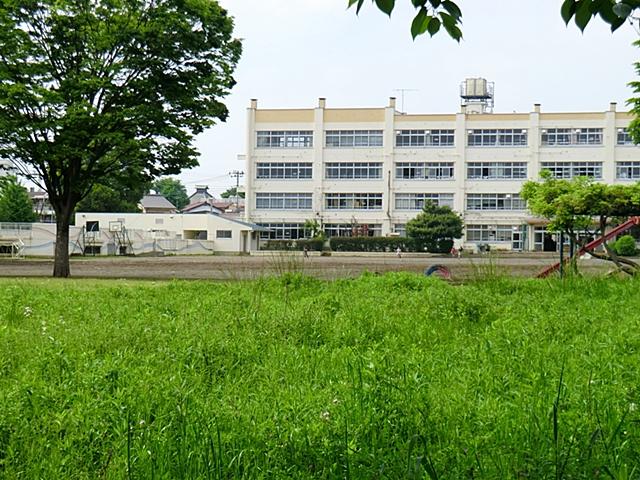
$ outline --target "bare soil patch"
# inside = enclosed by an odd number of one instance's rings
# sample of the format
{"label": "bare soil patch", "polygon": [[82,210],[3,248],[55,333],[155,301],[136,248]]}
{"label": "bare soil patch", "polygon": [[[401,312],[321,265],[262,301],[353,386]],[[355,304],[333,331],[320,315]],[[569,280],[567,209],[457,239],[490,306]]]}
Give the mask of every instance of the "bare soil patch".
{"label": "bare soil patch", "polygon": [[[497,274],[521,277],[533,277],[544,267],[554,262],[556,257],[548,255],[529,255],[477,256],[458,258],[430,256],[405,256],[398,258],[394,255],[348,256],[312,257],[304,259],[300,254],[276,253],[263,256],[181,256],[159,257],[84,257],[71,259],[71,273],[73,277],[101,278],[242,280],[291,272],[297,272],[323,279],[352,278],[360,275],[365,271],[380,273],[391,271],[408,271],[422,273],[431,266],[437,264],[445,265],[451,272],[453,278],[460,280]],[[51,275],[53,268],[53,259],[20,259],[0,258],[0,276],[11,277],[46,277]],[[609,267],[606,262],[590,259],[581,261],[581,271],[588,273],[605,273]]]}

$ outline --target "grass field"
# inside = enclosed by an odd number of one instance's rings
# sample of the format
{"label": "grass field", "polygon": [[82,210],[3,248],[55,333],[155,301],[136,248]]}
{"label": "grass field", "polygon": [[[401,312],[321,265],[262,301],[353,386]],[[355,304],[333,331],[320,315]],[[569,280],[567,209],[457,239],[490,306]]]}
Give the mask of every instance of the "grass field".
{"label": "grass field", "polygon": [[551,281],[493,279],[456,286],[405,272],[328,282],[293,275],[247,282],[188,282],[0,280],[0,477],[33,479],[322,478],[557,479],[608,478],[619,480],[640,478],[640,282],[608,279]]}

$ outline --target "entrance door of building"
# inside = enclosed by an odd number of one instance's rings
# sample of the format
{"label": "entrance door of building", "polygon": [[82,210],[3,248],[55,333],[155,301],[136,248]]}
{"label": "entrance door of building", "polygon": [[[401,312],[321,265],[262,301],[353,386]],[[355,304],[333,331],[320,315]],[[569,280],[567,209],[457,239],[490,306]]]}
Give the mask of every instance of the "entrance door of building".
{"label": "entrance door of building", "polygon": [[512,250],[517,251],[522,251],[523,249],[523,236],[522,232],[518,230],[519,231],[514,231],[512,235]]}

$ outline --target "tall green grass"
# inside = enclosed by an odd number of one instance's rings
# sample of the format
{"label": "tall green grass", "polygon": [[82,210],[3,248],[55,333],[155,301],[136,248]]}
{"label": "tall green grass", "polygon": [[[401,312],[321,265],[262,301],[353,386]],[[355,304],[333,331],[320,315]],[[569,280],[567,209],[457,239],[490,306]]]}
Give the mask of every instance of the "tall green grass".
{"label": "tall green grass", "polygon": [[432,479],[589,478],[631,479],[640,477],[640,368],[640,282],[619,280],[523,281],[501,278],[459,286],[408,274],[366,275],[358,279],[324,282],[289,273],[277,278],[235,283],[18,280],[0,280],[0,478],[146,479],[157,478],[428,478]]}

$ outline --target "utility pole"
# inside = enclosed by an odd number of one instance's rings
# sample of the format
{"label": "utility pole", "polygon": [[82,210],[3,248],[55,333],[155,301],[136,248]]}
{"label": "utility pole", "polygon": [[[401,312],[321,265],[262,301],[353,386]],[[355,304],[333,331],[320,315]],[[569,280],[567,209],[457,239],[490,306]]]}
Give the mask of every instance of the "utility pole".
{"label": "utility pole", "polygon": [[405,92],[414,92],[419,90],[417,89],[395,89],[392,91],[396,92],[400,92],[401,94],[401,112],[404,113],[405,113],[404,108],[404,100]]}
{"label": "utility pole", "polygon": [[234,171],[228,173],[231,177],[235,177],[236,181],[236,209],[239,210],[239,182],[241,177],[245,175],[243,171],[233,170]]}

